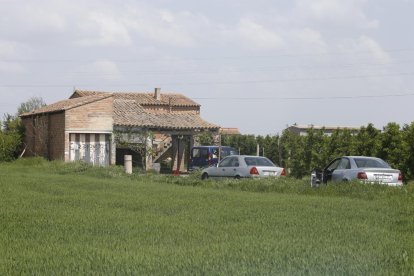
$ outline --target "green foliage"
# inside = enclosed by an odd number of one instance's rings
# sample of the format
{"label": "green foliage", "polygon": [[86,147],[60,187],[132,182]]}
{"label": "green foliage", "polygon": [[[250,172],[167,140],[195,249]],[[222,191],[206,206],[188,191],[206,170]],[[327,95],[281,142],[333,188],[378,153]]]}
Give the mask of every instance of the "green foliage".
{"label": "green foliage", "polygon": [[380,149],[378,153],[379,157],[385,159],[392,166],[398,168],[403,167],[409,153],[404,149],[403,138],[403,133],[400,129],[399,125],[395,123],[390,123],[385,126],[383,131],[380,137]]}
{"label": "green foliage", "polygon": [[19,117],[8,114],[4,114],[4,118],[1,123],[0,134],[0,162],[10,161],[15,159],[20,153],[22,149],[22,140],[24,129],[22,125]]}
{"label": "green foliage", "polygon": [[407,155],[405,155],[406,158],[402,168],[401,169],[404,173],[406,179],[414,179],[414,122],[409,125],[405,125],[403,129],[403,142],[402,146]]}
{"label": "green foliage", "polygon": [[[0,211],[1,223],[0,248],[0,275],[71,275],[75,274],[182,275],[273,275],[277,274],[296,275],[412,275],[414,271],[414,223],[412,219],[414,185],[408,185],[400,188],[356,183],[322,186],[317,189],[311,188],[306,181],[288,178],[240,181],[201,181],[194,176],[178,177],[148,174],[132,175],[121,174],[108,177],[104,168],[96,168],[79,163],[67,164],[50,162],[37,158],[0,165]],[[110,167],[109,171],[116,172],[117,168]]]}
{"label": "green foliage", "polygon": [[0,131],[0,162],[5,162],[14,160],[18,155],[21,148],[21,143],[22,143],[20,134],[15,132],[8,133]]}
{"label": "green foliage", "polygon": [[147,130],[143,129],[136,130],[132,128],[126,128],[121,131],[114,131],[114,139],[117,147],[126,148],[136,152],[141,156],[141,161],[144,169],[146,169],[146,158],[147,158],[155,154],[153,146],[154,135],[152,131]]}
{"label": "green foliage", "polygon": [[33,97],[31,98],[25,102],[20,104],[19,108],[18,106],[17,114],[20,115],[24,113],[30,112],[32,111],[40,108],[46,106],[46,104],[42,98],[40,97]]}
{"label": "green foliage", "polygon": [[399,169],[403,172],[405,179],[414,179],[414,123],[405,126],[401,129],[399,125],[395,123],[390,123],[384,127],[383,132],[377,129],[371,124],[361,127],[357,134],[352,134],[349,129],[340,130],[336,130],[329,136],[323,134],[323,130],[316,130],[312,128],[307,131],[307,135],[303,136],[298,135],[286,130],[280,135],[268,136],[236,135],[222,136],[222,144],[231,146],[240,150],[241,154],[256,154],[256,148],[258,143],[260,147],[260,155],[264,155],[277,164],[287,168],[289,175],[299,178],[306,176],[315,168],[323,168],[330,161],[339,156],[354,155],[376,156],[382,158],[392,166]]}
{"label": "green foliage", "polygon": [[256,155],[257,144],[256,137],[253,135],[222,135],[221,139],[221,144],[227,146],[233,147],[237,150],[242,154],[251,155]]}
{"label": "green foliage", "polygon": [[207,131],[208,132],[201,132],[201,133],[197,135],[198,141],[200,145],[214,145],[214,141],[212,133]]}
{"label": "green foliage", "polygon": [[379,138],[380,136],[380,131],[374,127],[372,123],[369,123],[366,128],[365,126],[361,127],[355,138],[355,144],[354,142],[355,147],[354,152],[355,152],[360,155],[369,156],[377,156],[380,148],[380,144],[381,142]]}
{"label": "green foliage", "polygon": [[4,117],[2,122],[0,122],[0,162],[9,161],[13,160],[17,158],[24,148],[23,141],[24,131],[24,127],[19,116],[23,113],[29,112],[33,110],[41,107],[46,105],[42,98],[38,98],[34,97],[23,103],[18,107],[17,115],[5,114],[2,116]]}

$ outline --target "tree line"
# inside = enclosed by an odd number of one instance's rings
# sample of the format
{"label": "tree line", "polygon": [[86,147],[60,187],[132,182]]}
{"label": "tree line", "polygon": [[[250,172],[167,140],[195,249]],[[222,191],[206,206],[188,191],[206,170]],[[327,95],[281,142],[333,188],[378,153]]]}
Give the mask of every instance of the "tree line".
{"label": "tree line", "polygon": [[[259,155],[267,157],[275,163],[286,168],[291,176],[298,178],[307,177],[314,168],[322,168],[327,165],[330,161],[337,157],[349,155],[356,155],[373,156],[381,158],[390,164],[392,167],[400,169],[403,173],[405,179],[414,179],[414,122],[410,124],[400,125],[392,122],[387,124],[382,130],[376,129],[373,124],[369,124],[360,128],[357,134],[352,134],[350,130],[346,129],[337,129],[329,136],[324,133],[323,129],[308,129],[306,135],[301,136],[288,130],[284,130],[281,135],[268,135],[264,136],[246,135],[222,135],[220,144],[233,147],[242,154],[253,155],[257,155],[257,145],[259,145]],[[201,139],[201,143],[206,145],[210,143],[209,139]]]}
{"label": "tree line", "polygon": [[[275,163],[286,168],[291,176],[298,178],[306,177],[315,168],[322,168],[336,157],[347,155],[356,155],[375,156],[383,159],[389,163],[392,167],[400,169],[403,173],[406,180],[414,179],[414,122],[402,126],[391,121],[382,130],[376,129],[372,123],[360,128],[356,135],[347,129],[337,129],[330,135],[325,135],[323,129],[308,129],[306,135],[302,136],[285,129],[282,134],[261,136],[249,135],[221,135],[221,144],[235,148],[242,154],[251,155],[256,155],[259,145],[259,155],[266,156]],[[24,150],[23,136],[24,130],[19,115],[46,105],[43,99],[34,97],[19,105],[16,115],[5,114],[0,122],[0,162],[11,161],[17,158]],[[201,145],[212,145],[214,140],[212,136],[207,133],[198,136]]]}

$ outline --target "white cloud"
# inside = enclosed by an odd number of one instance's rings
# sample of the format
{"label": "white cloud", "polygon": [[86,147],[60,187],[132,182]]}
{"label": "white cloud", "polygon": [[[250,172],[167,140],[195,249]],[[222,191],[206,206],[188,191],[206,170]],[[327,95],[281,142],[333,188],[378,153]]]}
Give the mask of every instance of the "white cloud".
{"label": "white cloud", "polygon": [[350,26],[351,25],[360,28],[376,28],[380,25],[378,21],[369,19],[366,15],[363,10],[366,0],[298,0],[296,4],[297,13],[305,19],[316,20],[320,22],[328,22],[331,24],[337,24]]}
{"label": "white cloud", "polygon": [[21,54],[26,47],[23,46],[18,43],[10,41],[0,41],[0,72],[9,73],[21,73],[25,71],[23,66],[17,61],[13,60],[16,59],[21,58],[22,54]]}
{"label": "white cloud", "polygon": [[123,46],[131,44],[131,39],[127,28],[121,19],[112,15],[101,12],[90,12],[84,20],[78,23],[78,27],[82,32],[83,37],[78,40],[78,44],[89,46],[99,46],[114,45]]}
{"label": "white cloud", "polygon": [[32,29],[36,29],[44,31],[46,30],[50,31],[59,32],[65,31],[66,26],[65,16],[52,9],[46,6],[40,7],[36,5],[32,5],[28,4],[30,5],[24,6],[21,10],[21,22],[24,22],[28,28]]}
{"label": "white cloud", "polygon": [[367,36],[361,36],[358,41],[360,46],[362,49],[366,49],[370,52],[372,57],[378,61],[386,63],[387,62],[391,62],[392,60],[391,56],[385,51],[382,48],[375,40]]}
{"label": "white cloud", "polygon": [[340,43],[338,47],[342,52],[347,53],[355,53],[361,55],[361,54],[369,57],[370,59],[380,63],[387,63],[392,62],[392,57],[384,50],[382,48],[379,43],[372,38],[367,36],[363,35],[356,39],[344,41]]}
{"label": "white cloud", "polygon": [[135,13],[129,14],[126,19],[126,23],[130,30],[140,36],[144,40],[152,41],[166,45],[182,47],[191,47],[196,44],[195,35],[193,31],[194,25],[198,25],[198,20],[190,13],[186,12],[176,13],[166,10],[151,10],[151,9],[144,12],[140,11],[135,11]]}
{"label": "white cloud", "polygon": [[274,48],[278,48],[282,47],[284,43],[284,39],[277,33],[251,20],[247,19],[243,19],[239,21],[238,29],[238,33],[241,39],[248,43],[249,45],[260,48],[267,48],[269,49]]}
{"label": "white cloud", "polygon": [[97,75],[104,78],[111,79],[121,79],[122,75],[116,63],[112,61],[108,60],[98,60],[94,62],[80,67],[79,66],[79,71],[83,73],[86,77],[90,77],[92,75]]}
{"label": "white cloud", "polygon": [[323,53],[328,51],[329,47],[328,43],[325,41],[320,32],[311,28],[306,27],[301,29],[294,29],[287,33],[290,39],[290,43],[291,47],[294,45],[299,45],[299,48],[306,48],[301,50],[305,50],[309,51],[310,50],[319,53]]}

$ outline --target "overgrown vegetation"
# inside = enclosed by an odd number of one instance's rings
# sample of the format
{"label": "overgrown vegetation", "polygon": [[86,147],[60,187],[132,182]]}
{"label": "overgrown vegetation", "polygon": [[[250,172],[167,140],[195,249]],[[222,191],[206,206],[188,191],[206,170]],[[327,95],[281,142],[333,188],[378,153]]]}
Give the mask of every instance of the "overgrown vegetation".
{"label": "overgrown vegetation", "polygon": [[331,136],[324,135],[322,130],[309,129],[306,136],[300,136],[286,130],[280,135],[255,136],[253,135],[223,135],[221,143],[225,145],[239,149],[242,154],[256,154],[257,143],[260,147],[260,155],[264,155],[277,164],[290,169],[290,174],[298,179],[308,175],[315,168],[323,168],[328,162],[337,157],[345,155],[363,155],[380,157],[386,161],[393,167],[400,169],[403,173],[406,180],[414,179],[414,122],[409,125],[401,126],[395,123],[390,123],[385,126],[382,131],[377,129],[371,124],[360,128],[359,132],[355,135],[351,134],[350,130],[335,130]]}
{"label": "overgrown vegetation", "polygon": [[306,181],[288,178],[242,181],[201,181],[196,173],[187,177],[178,177],[137,173],[126,176],[119,167],[101,168],[79,163],[48,162],[38,158],[0,164],[0,274],[8,275],[25,274],[132,274],[136,275],[161,274],[189,275],[208,274],[256,275],[283,274],[353,274],[409,275],[414,273],[414,224],[412,217],[414,210],[414,186],[410,184],[400,188],[356,183],[323,186],[313,190]]}
{"label": "overgrown vegetation", "polygon": [[7,114],[3,114],[3,119],[0,123],[0,162],[6,162],[14,160],[21,154],[25,146],[23,142],[24,128],[21,121],[19,117],[22,113],[28,112],[46,105],[42,98],[36,97],[32,97],[27,101],[23,103],[18,107],[18,111],[15,115]]}

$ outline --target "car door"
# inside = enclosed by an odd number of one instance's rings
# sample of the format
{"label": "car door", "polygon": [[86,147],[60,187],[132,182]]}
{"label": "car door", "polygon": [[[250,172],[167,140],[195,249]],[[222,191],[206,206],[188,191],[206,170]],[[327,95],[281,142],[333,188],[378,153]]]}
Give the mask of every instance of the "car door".
{"label": "car door", "polygon": [[226,176],[229,177],[241,176],[241,174],[239,171],[239,158],[237,157],[230,157],[229,167],[226,170]]}
{"label": "car door", "polygon": [[213,174],[210,176],[221,177],[227,177],[231,176],[231,167],[232,157],[226,157],[221,161],[215,169]]}
{"label": "car door", "polygon": [[235,176],[237,172],[237,168],[239,165],[238,158],[236,157],[225,157],[220,163],[218,167],[219,171],[219,174],[223,177],[233,177]]}
{"label": "car door", "polygon": [[344,157],[342,158],[341,158],[336,169],[332,172],[332,176],[331,180],[334,181],[343,181],[347,180],[346,177],[347,172],[350,168],[350,161],[348,158]]}
{"label": "car door", "polygon": [[341,161],[341,158],[338,158],[334,160],[326,167],[325,168],[323,172],[323,183],[325,183],[326,185],[327,182],[332,180],[332,177],[333,173],[338,166],[340,161]]}

